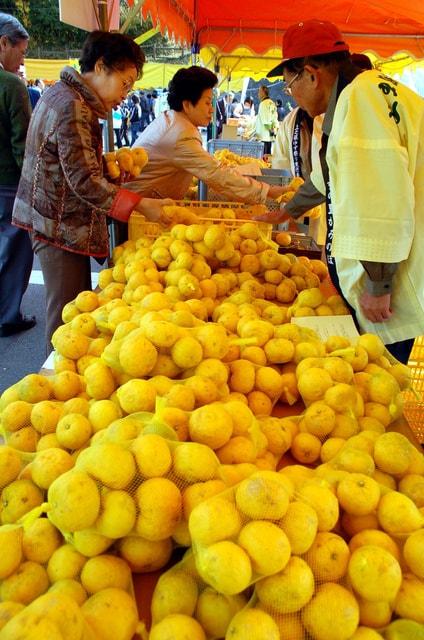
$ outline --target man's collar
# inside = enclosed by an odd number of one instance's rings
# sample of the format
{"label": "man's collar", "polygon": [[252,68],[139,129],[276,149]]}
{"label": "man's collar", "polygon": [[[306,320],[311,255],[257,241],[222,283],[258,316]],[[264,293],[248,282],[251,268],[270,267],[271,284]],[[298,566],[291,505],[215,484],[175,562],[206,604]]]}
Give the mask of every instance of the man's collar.
{"label": "man's collar", "polygon": [[322,132],[328,136],[331,132],[334,116],[338,95],[338,85],[339,75],[335,81],[332,90],[327,108],[325,114],[322,127]]}

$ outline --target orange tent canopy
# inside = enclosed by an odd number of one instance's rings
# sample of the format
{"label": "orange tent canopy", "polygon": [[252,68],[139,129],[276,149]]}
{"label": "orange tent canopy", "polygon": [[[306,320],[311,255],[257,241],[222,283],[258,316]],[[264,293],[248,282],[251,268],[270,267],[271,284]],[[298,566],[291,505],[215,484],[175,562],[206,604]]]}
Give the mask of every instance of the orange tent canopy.
{"label": "orange tent canopy", "polygon": [[424,2],[420,1],[414,3],[409,0],[286,0],[262,2],[257,0],[145,0],[142,10],[144,15],[150,14],[155,24],[178,40],[196,47],[196,51],[205,46],[212,46],[222,52],[229,53],[237,47],[244,46],[261,55],[271,49],[280,48],[283,33],[289,25],[305,19],[318,18],[329,20],[337,25],[348,41],[352,51],[373,51],[380,57],[388,57],[399,51],[407,52],[416,58],[424,58]]}

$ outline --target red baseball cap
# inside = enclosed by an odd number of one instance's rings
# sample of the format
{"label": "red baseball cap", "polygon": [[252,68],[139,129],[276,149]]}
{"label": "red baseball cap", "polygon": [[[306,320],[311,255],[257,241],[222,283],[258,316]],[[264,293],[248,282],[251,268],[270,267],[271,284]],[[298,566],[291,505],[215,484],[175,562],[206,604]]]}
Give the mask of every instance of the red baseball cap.
{"label": "red baseball cap", "polygon": [[339,30],[333,23],[326,21],[322,21],[315,19],[311,19],[290,26],[283,35],[282,50],[284,57],[281,63],[271,70],[266,77],[271,77],[283,75],[283,67],[286,60],[342,51],[349,51],[349,47]]}

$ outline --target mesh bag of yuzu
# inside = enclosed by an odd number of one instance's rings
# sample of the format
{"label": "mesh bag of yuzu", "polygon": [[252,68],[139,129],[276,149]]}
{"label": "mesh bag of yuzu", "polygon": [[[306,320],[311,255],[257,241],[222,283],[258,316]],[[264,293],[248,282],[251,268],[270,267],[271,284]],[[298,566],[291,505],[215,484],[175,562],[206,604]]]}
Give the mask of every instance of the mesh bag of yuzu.
{"label": "mesh bag of yuzu", "polygon": [[172,637],[179,638],[190,632],[190,638],[197,638],[206,640],[217,640],[225,637],[229,623],[233,616],[246,605],[250,596],[249,590],[243,593],[235,595],[225,595],[215,590],[202,580],[197,571],[192,551],[188,549],[182,560],[161,575],[154,590],[151,603],[151,619],[152,623],[150,638],[158,638],[166,637],[166,633],[174,632]]}
{"label": "mesh bag of yuzu", "polygon": [[204,581],[221,593],[228,595],[240,593],[253,583],[265,575],[271,575],[281,570],[288,562],[291,552],[289,537],[278,524],[286,514],[294,487],[288,478],[274,471],[260,470],[223,492],[209,498],[194,507],[189,516],[189,528],[197,570]]}
{"label": "mesh bag of yuzu", "polygon": [[[88,632],[93,623],[93,637],[131,639],[138,624],[138,619],[133,590],[131,570],[125,561],[110,553],[104,554],[95,541],[83,542],[78,548],[66,541],[56,527],[46,518],[38,516],[40,509],[36,508],[23,517],[19,524],[0,526],[0,538],[3,551],[0,572],[0,627],[5,626],[5,630],[0,630],[2,638],[15,638],[18,631],[26,638],[33,622],[32,613],[39,610],[38,605],[31,607],[32,603],[44,596],[45,615],[49,617],[54,606],[59,613],[70,599],[75,604],[70,608],[81,610],[84,629]],[[100,633],[105,622],[103,609],[113,608],[117,621],[109,620],[109,632]],[[68,632],[57,637],[72,638],[83,637],[73,626],[81,616],[76,613]],[[43,634],[40,628],[39,637],[56,637]],[[13,624],[6,625],[11,618],[15,618]],[[77,628],[82,627],[79,621]],[[127,617],[127,622],[122,621]]]}
{"label": "mesh bag of yuzu", "polygon": [[225,483],[218,479],[219,461],[212,449],[203,444],[166,439],[157,433],[157,427],[153,425],[153,431],[142,429],[138,435],[129,438],[138,427],[137,422],[129,416],[99,432],[100,438],[78,453],[73,467],[56,478],[48,488],[47,501],[39,507],[46,512],[49,519],[67,538],[76,547],[93,544],[99,553],[104,552],[117,540],[139,536],[149,543],[158,543],[158,550],[166,562],[168,558],[167,552],[174,541],[184,546],[190,546],[190,539],[183,513],[184,493],[192,485],[201,497],[211,486],[215,491],[225,488]]}

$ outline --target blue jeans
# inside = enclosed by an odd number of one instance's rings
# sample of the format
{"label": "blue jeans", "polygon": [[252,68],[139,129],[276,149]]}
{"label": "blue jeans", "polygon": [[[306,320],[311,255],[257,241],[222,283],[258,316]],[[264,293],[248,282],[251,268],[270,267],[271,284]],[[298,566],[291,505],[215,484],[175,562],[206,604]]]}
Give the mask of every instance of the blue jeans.
{"label": "blue jeans", "polygon": [[13,206],[18,186],[0,186],[0,325],[18,322],[22,317],[20,309],[22,298],[27,288],[31,273],[33,261],[33,253],[28,232],[12,225],[11,223]]}

